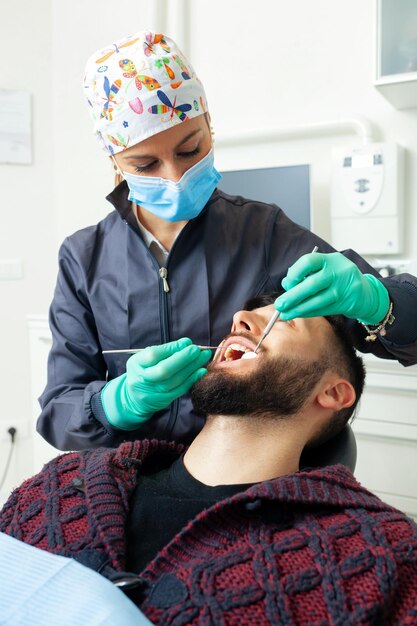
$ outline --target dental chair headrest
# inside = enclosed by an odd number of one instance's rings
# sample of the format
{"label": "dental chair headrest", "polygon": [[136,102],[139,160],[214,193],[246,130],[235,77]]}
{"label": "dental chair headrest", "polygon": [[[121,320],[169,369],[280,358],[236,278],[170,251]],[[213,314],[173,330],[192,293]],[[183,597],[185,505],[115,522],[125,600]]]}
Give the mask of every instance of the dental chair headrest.
{"label": "dental chair headrest", "polygon": [[315,467],[321,467],[339,463],[348,467],[353,473],[356,465],[357,451],[355,436],[350,425],[346,425],[344,429],[337,435],[323,444],[305,451],[301,455],[300,468]]}

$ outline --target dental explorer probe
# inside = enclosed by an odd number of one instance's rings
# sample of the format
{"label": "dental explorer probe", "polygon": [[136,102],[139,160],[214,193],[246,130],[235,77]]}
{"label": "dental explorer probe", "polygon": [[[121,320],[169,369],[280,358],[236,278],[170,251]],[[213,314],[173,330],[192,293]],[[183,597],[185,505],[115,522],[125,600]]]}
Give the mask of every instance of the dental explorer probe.
{"label": "dental explorer probe", "polygon": [[[280,315],[280,311],[275,311],[267,325],[260,339],[253,352],[256,354],[260,346],[271,330],[274,325],[278,319]],[[315,246],[312,251],[312,253],[318,252],[317,251],[319,246]]]}
{"label": "dental explorer probe", "polygon": [[[132,348],[130,349],[116,349],[104,350],[103,349],[102,354],[133,354],[144,350],[148,348]],[[229,346],[206,346],[198,345],[197,347],[201,349],[225,349]]]}

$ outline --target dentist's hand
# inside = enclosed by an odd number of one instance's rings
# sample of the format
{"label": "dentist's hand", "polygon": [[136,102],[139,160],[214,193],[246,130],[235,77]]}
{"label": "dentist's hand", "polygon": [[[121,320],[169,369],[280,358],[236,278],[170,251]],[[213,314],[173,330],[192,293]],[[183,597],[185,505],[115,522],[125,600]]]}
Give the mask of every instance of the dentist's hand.
{"label": "dentist's hand", "polygon": [[126,373],[110,381],[103,389],[101,393],[101,400],[107,418],[111,425],[122,430],[133,430],[152,417],[154,413],[169,406],[174,400],[188,391],[195,382],[208,371],[204,368],[211,356],[211,350],[202,350],[187,338],[183,338],[173,342],[147,348],[129,358],[126,367]]}
{"label": "dentist's hand", "polygon": [[355,264],[340,253],[336,252],[331,254],[313,253],[304,255],[292,265],[282,283],[286,293],[277,298],[274,304],[275,308],[281,312],[280,319],[289,320],[298,317],[311,317],[340,314],[353,319],[372,325],[380,323],[387,314],[390,302],[388,292],[384,285],[376,278],[369,274],[363,274]]}

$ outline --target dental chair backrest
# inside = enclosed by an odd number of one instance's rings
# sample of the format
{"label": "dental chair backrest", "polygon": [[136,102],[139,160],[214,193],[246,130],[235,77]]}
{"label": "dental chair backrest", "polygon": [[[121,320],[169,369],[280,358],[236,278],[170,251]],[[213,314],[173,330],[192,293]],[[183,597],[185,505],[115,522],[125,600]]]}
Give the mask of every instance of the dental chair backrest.
{"label": "dental chair backrest", "polygon": [[305,450],[302,454],[300,462],[300,468],[315,467],[321,467],[340,463],[348,467],[354,473],[356,464],[357,452],[356,442],[354,434],[350,425],[346,425],[344,429],[337,435],[324,443],[309,450]]}

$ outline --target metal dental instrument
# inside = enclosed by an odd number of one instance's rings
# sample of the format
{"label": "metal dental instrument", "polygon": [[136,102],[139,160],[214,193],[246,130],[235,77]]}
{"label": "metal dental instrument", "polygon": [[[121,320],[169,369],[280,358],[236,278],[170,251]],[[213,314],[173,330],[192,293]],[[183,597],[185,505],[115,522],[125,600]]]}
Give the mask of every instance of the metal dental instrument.
{"label": "metal dental instrument", "polygon": [[[260,339],[253,352],[256,354],[260,346],[269,333],[276,322],[279,318],[280,314],[280,311],[275,311],[267,325]],[[317,251],[319,246],[315,246],[312,251],[312,253],[318,252]]]}
{"label": "metal dental instrument", "polygon": [[274,325],[278,319],[280,315],[280,311],[275,311],[267,325],[260,339],[253,352],[256,354],[260,346],[271,330]]}
{"label": "metal dental instrument", "polygon": [[[148,348],[132,348],[130,349],[116,349],[104,350],[103,349],[102,354],[133,354],[144,350]],[[216,349],[220,348],[225,349],[229,346],[205,346],[199,345],[198,347],[201,349]]]}

